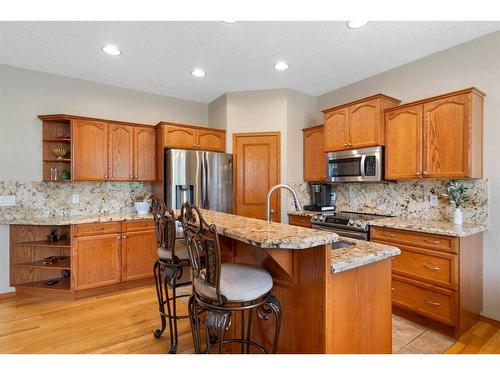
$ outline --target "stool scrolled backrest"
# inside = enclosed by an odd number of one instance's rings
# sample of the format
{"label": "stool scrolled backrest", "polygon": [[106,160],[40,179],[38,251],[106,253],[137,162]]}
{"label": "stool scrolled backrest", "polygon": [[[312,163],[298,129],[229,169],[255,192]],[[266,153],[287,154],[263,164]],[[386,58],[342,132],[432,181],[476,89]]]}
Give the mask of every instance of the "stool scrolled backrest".
{"label": "stool scrolled backrest", "polygon": [[219,240],[215,225],[206,223],[198,207],[185,203],[181,209],[180,221],[181,221],[189,253],[190,260],[193,279],[193,288],[195,293],[199,290],[203,290],[203,298],[207,298],[220,304],[223,304],[225,299],[220,292],[221,262]]}
{"label": "stool scrolled backrest", "polygon": [[175,213],[171,210],[166,208],[165,204],[159,197],[152,197],[151,208],[155,225],[155,229],[158,253],[167,258],[166,260],[176,260],[175,251],[176,230],[175,217]]}

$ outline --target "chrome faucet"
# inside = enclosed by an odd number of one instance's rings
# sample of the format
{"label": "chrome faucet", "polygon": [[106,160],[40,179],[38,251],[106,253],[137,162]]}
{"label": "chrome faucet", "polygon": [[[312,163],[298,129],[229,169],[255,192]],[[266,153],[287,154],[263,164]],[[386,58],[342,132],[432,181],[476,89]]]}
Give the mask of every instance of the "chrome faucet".
{"label": "chrome faucet", "polygon": [[272,193],[277,190],[281,188],[285,189],[289,191],[290,191],[293,196],[294,200],[294,204],[297,211],[302,211],[302,207],[298,198],[297,194],[293,188],[288,185],[284,184],[279,184],[270,188],[270,189],[267,194],[266,212],[266,216],[268,223],[270,220],[270,201]]}

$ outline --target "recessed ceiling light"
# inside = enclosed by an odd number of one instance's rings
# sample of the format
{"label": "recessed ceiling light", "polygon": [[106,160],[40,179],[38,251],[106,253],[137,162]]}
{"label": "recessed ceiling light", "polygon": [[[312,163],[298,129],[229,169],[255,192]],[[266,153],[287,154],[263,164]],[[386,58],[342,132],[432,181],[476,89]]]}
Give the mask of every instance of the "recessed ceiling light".
{"label": "recessed ceiling light", "polygon": [[281,61],[277,63],[276,63],[274,67],[275,69],[279,71],[283,71],[287,69],[288,69],[288,64],[282,61]]}
{"label": "recessed ceiling light", "polygon": [[347,26],[352,29],[355,29],[360,28],[364,26],[369,22],[365,20],[353,20],[347,22]]}
{"label": "recessed ceiling light", "polygon": [[102,48],[102,49],[104,52],[110,55],[116,56],[121,54],[121,51],[115,46],[111,45],[107,45]]}
{"label": "recessed ceiling light", "polygon": [[192,75],[196,77],[204,77],[206,75],[205,71],[204,71],[201,69],[197,68],[192,71]]}
{"label": "recessed ceiling light", "polygon": [[229,23],[236,23],[237,21],[238,20],[228,19],[227,20],[223,20],[223,22],[231,24]]}

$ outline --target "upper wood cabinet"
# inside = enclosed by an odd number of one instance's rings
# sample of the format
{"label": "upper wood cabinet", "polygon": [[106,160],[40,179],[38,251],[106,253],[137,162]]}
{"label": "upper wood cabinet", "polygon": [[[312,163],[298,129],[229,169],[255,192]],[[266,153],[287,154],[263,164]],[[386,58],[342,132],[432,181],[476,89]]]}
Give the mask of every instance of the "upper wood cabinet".
{"label": "upper wood cabinet", "polygon": [[72,176],[74,180],[105,180],[109,179],[108,170],[108,124],[102,122],[83,120],[74,120],[72,123],[72,147],[73,169]]}
{"label": "upper wood cabinet", "polygon": [[378,94],[373,96],[329,109],[323,111],[324,115],[325,136],[324,145],[324,151],[336,151],[350,149],[384,145],[385,138],[383,110],[397,105],[400,101],[382,94]]}
{"label": "upper wood cabinet", "polygon": [[403,105],[386,111],[385,115],[386,123],[386,179],[447,178],[482,178],[482,118],[484,93],[474,88],[470,88],[459,91]]}
{"label": "upper wood cabinet", "polygon": [[314,182],[325,181],[326,177],[326,157],[323,144],[324,138],[324,125],[319,125],[309,128],[303,129],[303,154],[304,152],[303,167],[304,181]]}
{"label": "upper wood cabinet", "polygon": [[133,142],[134,155],[133,174],[134,180],[145,181],[153,181],[156,177],[156,129],[151,126],[136,126],[134,129],[134,144]]}
{"label": "upper wood cabinet", "polygon": [[109,173],[108,175],[110,180],[118,181],[119,180],[132,180],[134,176],[133,159],[134,161],[134,128],[126,125],[110,124],[108,137],[109,141],[109,158],[108,163]]}
{"label": "upper wood cabinet", "polygon": [[225,150],[225,130],[200,127],[188,125],[164,122],[161,122],[156,126],[161,134],[162,144],[162,148],[188,149],[209,151],[224,152]]}

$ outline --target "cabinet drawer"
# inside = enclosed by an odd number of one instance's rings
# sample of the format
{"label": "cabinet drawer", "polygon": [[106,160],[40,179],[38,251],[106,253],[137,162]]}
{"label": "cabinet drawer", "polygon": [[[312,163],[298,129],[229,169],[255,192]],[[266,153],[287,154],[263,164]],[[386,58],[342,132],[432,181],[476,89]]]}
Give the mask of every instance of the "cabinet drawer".
{"label": "cabinet drawer", "polygon": [[81,224],[75,225],[74,236],[84,236],[95,235],[121,233],[121,222],[107,222],[105,223],[99,223]]}
{"label": "cabinet drawer", "polygon": [[154,230],[154,223],[153,219],[148,219],[144,220],[135,220],[129,221],[131,220],[125,220],[123,223],[123,232],[140,231],[147,231]]}
{"label": "cabinet drawer", "polygon": [[401,255],[393,259],[392,264],[392,268],[393,272],[409,277],[415,278],[425,282],[453,289],[457,289],[457,255],[428,250],[416,249],[400,245]]}
{"label": "cabinet drawer", "polygon": [[288,215],[289,221],[289,225],[299,226],[311,228],[312,226],[311,221],[310,223],[311,218],[309,216],[297,215],[290,214]]}
{"label": "cabinet drawer", "polygon": [[457,252],[456,246],[454,246],[455,238],[451,237],[431,234],[392,229],[388,228],[372,227],[371,230],[371,239],[378,241],[401,243],[435,250],[439,250],[451,252]]}
{"label": "cabinet drawer", "polygon": [[408,280],[393,275],[392,284],[392,301],[394,305],[409,309],[420,314],[444,323],[450,325],[455,325],[456,315],[456,292],[435,288],[422,283],[408,281]]}

